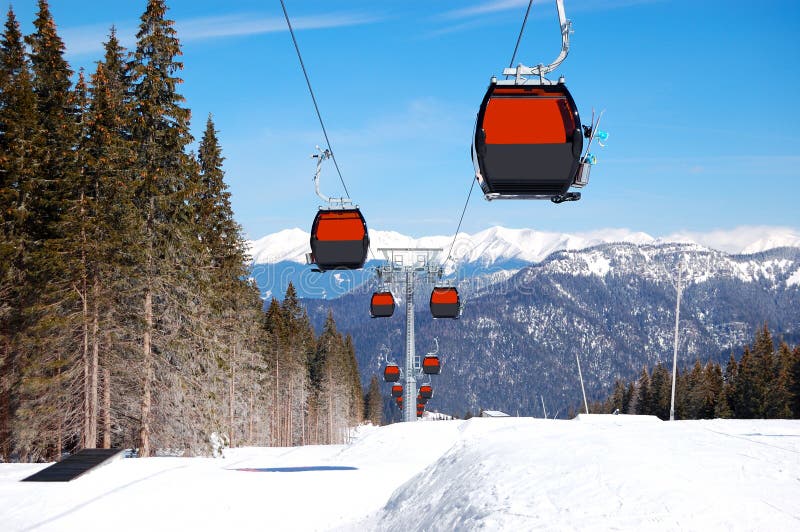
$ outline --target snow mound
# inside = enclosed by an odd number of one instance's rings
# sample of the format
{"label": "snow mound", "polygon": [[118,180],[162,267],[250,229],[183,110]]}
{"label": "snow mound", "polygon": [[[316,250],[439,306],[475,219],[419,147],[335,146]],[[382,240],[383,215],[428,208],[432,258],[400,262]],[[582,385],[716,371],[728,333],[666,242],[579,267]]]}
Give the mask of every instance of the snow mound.
{"label": "snow mound", "polygon": [[579,415],[578,422],[526,419],[472,419],[463,426],[460,438],[442,457],[396,490],[381,512],[357,526],[382,530],[692,530],[796,530],[800,509],[798,477],[800,470],[800,422],[661,422],[654,417]]}
{"label": "snow mound", "polygon": [[764,420],[663,421],[643,416],[582,415],[571,421],[505,417],[356,427],[348,445],[228,449],[225,459],[167,457],[122,459],[67,483],[19,482],[48,464],[0,464],[0,530],[90,531],[194,530],[347,530],[620,530],[797,530],[800,519],[800,421]]}

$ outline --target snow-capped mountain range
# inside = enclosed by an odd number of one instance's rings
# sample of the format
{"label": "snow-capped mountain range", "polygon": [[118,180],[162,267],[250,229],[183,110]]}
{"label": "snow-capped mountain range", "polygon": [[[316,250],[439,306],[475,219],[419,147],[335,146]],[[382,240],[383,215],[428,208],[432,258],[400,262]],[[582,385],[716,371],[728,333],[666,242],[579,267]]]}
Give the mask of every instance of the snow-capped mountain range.
{"label": "snow-capped mountain range", "polygon": [[[474,234],[459,233],[451,256],[459,262],[492,264],[500,261],[517,260],[532,263],[539,262],[555,251],[566,250],[579,250],[605,243],[621,242],[638,244],[683,243],[694,243],[704,247],[732,254],[750,254],[781,247],[800,247],[800,231],[789,228],[764,226],[760,227],[746,226],[733,229],[704,232],[681,232],[659,237],[627,229],[601,229],[589,232],[571,233],[561,233],[523,229],[513,229],[496,226]],[[305,263],[305,255],[309,250],[309,233],[299,228],[280,231],[249,242],[253,264],[273,264],[281,262]],[[448,251],[453,242],[453,235],[428,236],[416,238],[392,231],[370,230],[371,247],[375,255],[378,248],[399,247],[438,247]]]}
{"label": "snow-capped mountain range", "polygon": [[[504,280],[524,267],[541,262],[554,253],[561,251],[581,251],[605,244],[620,243],[658,247],[669,244],[690,244],[700,249],[734,255],[747,255],[782,247],[800,248],[800,231],[791,228],[763,226],[746,226],[733,229],[704,232],[681,232],[659,237],[627,229],[605,229],[576,233],[561,233],[495,226],[475,234],[459,233],[453,246],[453,235],[430,236],[415,238],[392,231],[370,230],[371,252],[368,258],[368,266],[376,265],[381,258],[378,248],[401,247],[443,248],[440,259],[444,260],[452,245],[452,261],[447,262],[445,273],[452,274],[457,266],[460,278],[481,278],[478,284],[485,285]],[[253,274],[265,298],[282,296],[289,282],[293,282],[302,297],[319,298],[337,297],[370,280],[373,275],[369,269],[320,275],[312,272],[305,264],[305,255],[309,250],[309,233],[297,228],[278,232],[250,242],[250,251],[253,261]],[[600,262],[593,264],[599,274],[604,273],[609,266]],[[793,281],[800,282],[799,272]]]}

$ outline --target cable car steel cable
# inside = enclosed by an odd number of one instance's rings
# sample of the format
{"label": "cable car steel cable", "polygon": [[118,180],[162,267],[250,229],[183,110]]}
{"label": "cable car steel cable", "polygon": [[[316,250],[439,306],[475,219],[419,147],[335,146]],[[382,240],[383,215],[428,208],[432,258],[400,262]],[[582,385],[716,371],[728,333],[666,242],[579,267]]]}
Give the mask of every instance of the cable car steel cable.
{"label": "cable car steel cable", "polygon": [[322,131],[326,141],[327,148],[330,153],[330,157],[333,161],[343,187],[347,198],[351,197],[350,196],[331,145],[323,120],[307,71],[296,39],[284,1],[280,0],[280,2],[287,24],[307,85]]}
{"label": "cable car steel cable", "polygon": [[[533,2],[533,0],[530,0],[528,5],[517,40],[515,46],[509,65],[509,68],[512,68],[518,51],[518,48],[520,44],[529,15]],[[508,75],[506,75],[506,79],[508,79]]]}
{"label": "cable car steel cable", "polygon": [[[334,269],[361,269],[366,261],[367,255],[371,253],[366,222],[359,208],[350,199],[350,195],[331,145],[330,139],[298,44],[284,0],[280,0],[281,6],[311,99],[326,142],[326,150],[318,149],[319,153],[311,156],[318,159],[317,168],[314,179],[316,192],[319,197],[328,203],[328,209],[320,208],[312,225],[310,241],[311,253],[307,257],[308,262],[317,266],[314,271],[322,272]],[[339,198],[326,197],[319,191],[319,178],[322,162],[328,158],[332,159],[346,196]]]}

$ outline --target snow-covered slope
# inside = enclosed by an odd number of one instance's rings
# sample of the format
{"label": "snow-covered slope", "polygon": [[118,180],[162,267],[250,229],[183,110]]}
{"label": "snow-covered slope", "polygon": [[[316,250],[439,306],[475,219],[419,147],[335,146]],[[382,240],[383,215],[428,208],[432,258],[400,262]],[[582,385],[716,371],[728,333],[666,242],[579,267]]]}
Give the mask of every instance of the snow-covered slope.
{"label": "snow-covered slope", "polygon": [[[701,233],[684,232],[657,238],[642,232],[637,232],[626,229],[606,229],[572,234],[541,231],[530,229],[512,229],[496,226],[474,234],[459,233],[453,251],[453,258],[462,263],[479,263],[486,265],[515,260],[531,263],[539,262],[552,253],[561,250],[579,250],[605,243],[624,242],[639,244],[657,244],[670,242],[693,243],[729,253],[754,253],[780,247],[800,247],[800,232],[789,228],[773,227],[745,227]],[[305,253],[309,251],[309,233],[296,228],[278,232],[249,243],[254,264],[273,264],[281,262],[305,263]],[[391,231],[372,230],[370,234],[372,253],[378,258],[377,248],[386,247],[438,247],[448,251],[453,241],[453,236],[430,236],[415,238]]]}
{"label": "snow-covered slope", "polygon": [[226,459],[186,458],[122,459],[68,483],[27,483],[19,481],[46,464],[0,464],[0,529],[57,531],[228,530],[390,530],[771,530],[796,530],[800,517],[800,421],[764,420],[730,420],[661,422],[654,418],[629,416],[583,416],[571,421],[513,418],[407,423],[366,430],[350,445],[288,448],[246,448],[230,450]]}

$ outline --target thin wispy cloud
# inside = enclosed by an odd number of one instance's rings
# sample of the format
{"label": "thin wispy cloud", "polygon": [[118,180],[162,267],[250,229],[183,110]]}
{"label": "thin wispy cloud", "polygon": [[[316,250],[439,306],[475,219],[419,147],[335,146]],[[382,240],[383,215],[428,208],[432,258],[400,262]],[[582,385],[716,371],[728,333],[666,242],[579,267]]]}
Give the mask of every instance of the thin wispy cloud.
{"label": "thin wispy cloud", "polygon": [[[456,9],[444,13],[444,18],[458,19],[513,10],[521,11],[523,13],[528,4],[529,0],[494,0],[463,8]],[[572,12],[593,11],[616,9],[661,2],[666,0],[607,0],[603,1],[593,0],[573,0],[566,4],[567,15]],[[544,7],[548,12],[554,12],[555,5],[551,2],[540,2],[534,2],[531,15],[536,16],[542,13]]]}
{"label": "thin wispy cloud", "polygon": [[443,15],[447,18],[462,18],[471,17],[479,15],[516,9],[527,6],[529,0],[499,0],[497,1],[486,2],[465,8],[461,8],[447,12]]}
{"label": "thin wispy cloud", "polygon": [[[272,17],[254,17],[246,15],[228,15],[230,16],[201,18],[184,21],[176,21],[176,28],[182,39],[187,41],[221,37],[239,36],[279,32],[288,30],[284,18]],[[292,25],[295,30],[307,30],[357,26],[381,21],[381,17],[359,13],[349,13],[347,14],[337,14],[297,17],[292,20]]]}
{"label": "thin wispy cloud", "polygon": [[[285,19],[281,17],[268,17],[249,14],[228,15],[180,20],[176,20],[175,27],[179,38],[183,43],[210,39],[254,35],[287,31]],[[103,48],[102,43],[107,40],[111,23],[107,25],[94,25],[60,29],[60,33],[65,43],[67,54],[72,56],[100,52]],[[357,26],[375,23],[384,19],[380,16],[357,13],[332,14],[296,17],[292,19],[293,28],[298,31]],[[136,25],[117,27],[118,38],[123,46],[131,49],[135,43]]]}

